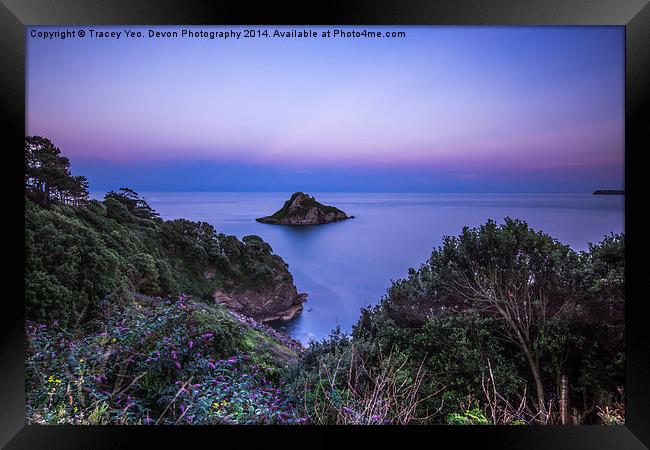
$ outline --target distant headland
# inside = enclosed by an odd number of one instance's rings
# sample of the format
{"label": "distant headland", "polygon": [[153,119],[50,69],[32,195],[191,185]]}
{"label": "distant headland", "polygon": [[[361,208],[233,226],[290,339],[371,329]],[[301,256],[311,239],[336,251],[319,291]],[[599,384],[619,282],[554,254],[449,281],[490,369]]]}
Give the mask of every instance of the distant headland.
{"label": "distant headland", "polygon": [[295,225],[309,225],[324,224],[353,218],[355,216],[349,216],[344,212],[336,207],[324,205],[316,201],[314,197],[302,192],[296,192],[284,203],[283,207],[272,215],[255,219],[259,222],[270,224]]}
{"label": "distant headland", "polygon": [[600,190],[595,190],[592,195],[622,195],[626,194],[624,190],[607,189],[604,189]]}

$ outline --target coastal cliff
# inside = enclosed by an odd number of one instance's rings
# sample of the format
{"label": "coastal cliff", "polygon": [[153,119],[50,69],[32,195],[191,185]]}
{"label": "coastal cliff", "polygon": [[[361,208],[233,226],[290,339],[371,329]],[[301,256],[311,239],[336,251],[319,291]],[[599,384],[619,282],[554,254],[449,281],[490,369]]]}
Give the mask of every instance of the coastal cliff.
{"label": "coastal cliff", "polygon": [[280,282],[263,290],[228,293],[218,289],[213,294],[215,301],[231,310],[248,316],[260,322],[270,322],[278,320],[291,320],[302,312],[303,308],[303,304],[306,300],[308,294],[302,293],[298,293],[294,284],[285,282]]}
{"label": "coastal cliff", "polygon": [[296,192],[285,203],[282,208],[270,216],[261,217],[256,219],[258,222],[270,224],[293,225],[312,225],[323,224],[350,219],[355,216],[349,216],[341,210],[335,207],[321,204],[314,197],[301,192]]}
{"label": "coastal cliff", "polygon": [[233,236],[226,236],[219,234],[222,260],[215,265],[216,270],[205,274],[206,276],[217,278],[212,294],[215,301],[238,313],[244,314],[262,322],[292,319],[302,311],[302,305],[306,300],[308,294],[298,293],[292,276],[285,261],[274,253],[270,245],[258,236],[252,235],[245,236],[240,240]]}

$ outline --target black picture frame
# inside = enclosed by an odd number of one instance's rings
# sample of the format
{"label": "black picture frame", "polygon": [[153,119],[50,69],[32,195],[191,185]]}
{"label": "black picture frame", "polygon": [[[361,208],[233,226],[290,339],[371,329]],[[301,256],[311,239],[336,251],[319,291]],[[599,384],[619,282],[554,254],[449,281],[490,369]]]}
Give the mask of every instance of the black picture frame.
{"label": "black picture frame", "polygon": [[[645,298],[640,295],[646,246],[641,221],[636,219],[643,209],[641,192],[636,189],[642,179],[642,154],[649,149],[647,119],[650,94],[650,7],[647,0],[490,0],[401,1],[345,0],[293,3],[268,2],[260,3],[196,0],[187,1],[105,0],[0,0],[0,111],[8,131],[2,134],[5,204],[11,201],[12,208],[5,208],[5,248],[15,244],[4,256],[7,266],[4,271],[6,285],[2,313],[0,356],[0,445],[10,448],[112,448],[137,444],[146,445],[155,439],[168,444],[206,439],[217,447],[227,438],[248,439],[253,436],[285,445],[315,432],[331,432],[336,443],[353,432],[380,441],[404,442],[415,433],[431,446],[447,440],[455,445],[471,444],[489,447],[512,448],[640,449],[650,447],[650,373],[649,330],[642,312]],[[625,26],[626,42],[625,130],[625,154],[626,324],[626,426],[602,426],[456,427],[452,426],[347,428],[325,427],[205,427],[25,426],[24,372],[25,338],[23,295],[24,262],[23,257],[23,157],[25,106],[25,27],[33,25],[91,25],[152,24],[255,25],[268,24],[343,25],[611,25]],[[270,434],[287,433],[285,443]]]}

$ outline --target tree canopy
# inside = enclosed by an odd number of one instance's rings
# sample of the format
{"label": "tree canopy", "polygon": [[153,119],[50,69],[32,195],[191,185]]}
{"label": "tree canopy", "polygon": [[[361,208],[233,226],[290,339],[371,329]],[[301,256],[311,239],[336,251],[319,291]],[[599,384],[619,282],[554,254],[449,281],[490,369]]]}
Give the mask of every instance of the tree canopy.
{"label": "tree canopy", "polygon": [[86,178],[82,176],[73,176],[69,169],[70,164],[69,159],[61,155],[61,151],[49,139],[39,136],[27,136],[25,140],[25,187],[27,194],[42,205],[48,205],[55,201],[64,204],[78,204],[88,200],[88,183]]}

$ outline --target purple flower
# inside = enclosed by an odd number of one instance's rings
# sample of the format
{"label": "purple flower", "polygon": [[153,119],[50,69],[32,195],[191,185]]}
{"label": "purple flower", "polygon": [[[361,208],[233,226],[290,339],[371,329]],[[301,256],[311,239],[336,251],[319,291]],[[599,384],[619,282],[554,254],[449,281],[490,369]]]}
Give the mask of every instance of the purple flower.
{"label": "purple flower", "polygon": [[147,416],[143,421],[143,422],[145,425],[149,425],[149,424],[153,423],[153,420],[149,417]]}
{"label": "purple flower", "polygon": [[343,412],[344,412],[348,414],[355,414],[354,410],[353,410],[350,408],[345,406],[342,408]]}
{"label": "purple flower", "polygon": [[208,366],[212,369],[215,369],[215,365],[211,362],[208,362]]}
{"label": "purple flower", "polygon": [[175,366],[179,369],[181,369],[181,366],[179,362],[177,361],[175,361]]}
{"label": "purple flower", "polygon": [[215,335],[212,333],[206,333],[201,336],[205,339],[207,339],[211,338]]}
{"label": "purple flower", "polygon": [[189,343],[189,349],[192,349],[193,345],[193,340],[190,340]]}
{"label": "purple flower", "polygon": [[175,351],[173,349],[171,353],[173,359],[175,360],[177,359],[177,355]]}

